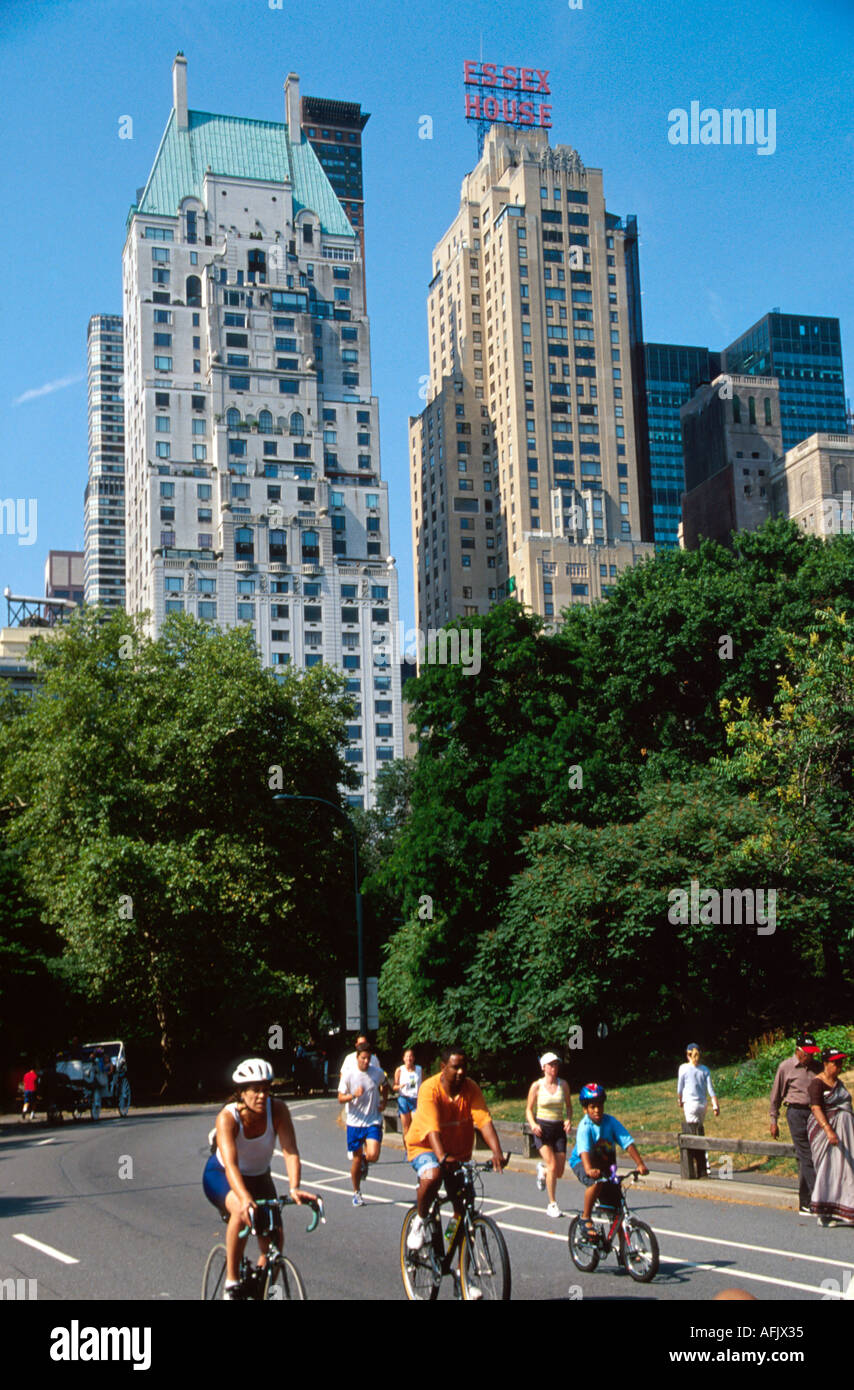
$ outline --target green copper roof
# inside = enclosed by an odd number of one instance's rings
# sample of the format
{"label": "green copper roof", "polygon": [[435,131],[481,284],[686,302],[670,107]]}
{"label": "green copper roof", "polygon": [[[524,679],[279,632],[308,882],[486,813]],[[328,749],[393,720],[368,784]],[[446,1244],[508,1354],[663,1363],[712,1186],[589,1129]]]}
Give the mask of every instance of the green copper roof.
{"label": "green copper roof", "polygon": [[192,111],[188,113],[188,130],[178,130],[173,109],[138,208],[140,215],[177,216],[181,199],[191,196],[202,199],[204,173],[210,167],[212,173],[242,179],[292,183],[295,213],[307,207],[318,215],[323,231],[337,235],[355,234],[313,149],[304,136],[298,145],[292,143],[285,124]]}

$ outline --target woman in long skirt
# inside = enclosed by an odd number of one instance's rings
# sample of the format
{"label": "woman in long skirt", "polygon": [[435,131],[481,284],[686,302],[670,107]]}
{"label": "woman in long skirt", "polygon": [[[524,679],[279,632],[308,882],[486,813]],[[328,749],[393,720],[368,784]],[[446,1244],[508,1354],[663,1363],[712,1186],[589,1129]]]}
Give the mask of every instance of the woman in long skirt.
{"label": "woman in long skirt", "polygon": [[842,1064],[848,1055],[836,1048],[830,1047],[822,1051],[823,1070],[808,1084],[811,1113],[807,1128],[816,1175],[810,1206],[820,1226],[829,1226],[833,1220],[840,1224],[854,1226],[854,1112],[851,1095],[839,1079]]}

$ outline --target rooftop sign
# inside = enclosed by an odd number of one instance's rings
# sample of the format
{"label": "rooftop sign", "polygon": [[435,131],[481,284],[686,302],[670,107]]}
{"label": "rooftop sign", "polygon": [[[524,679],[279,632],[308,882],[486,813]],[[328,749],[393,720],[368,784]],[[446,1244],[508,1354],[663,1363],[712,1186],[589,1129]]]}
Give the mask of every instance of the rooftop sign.
{"label": "rooftop sign", "polygon": [[546,104],[541,98],[552,95],[548,84],[549,72],[533,68],[500,65],[466,60],[464,64],[465,104],[465,118],[483,125],[499,122],[523,128],[536,126],[551,129],[551,104]]}

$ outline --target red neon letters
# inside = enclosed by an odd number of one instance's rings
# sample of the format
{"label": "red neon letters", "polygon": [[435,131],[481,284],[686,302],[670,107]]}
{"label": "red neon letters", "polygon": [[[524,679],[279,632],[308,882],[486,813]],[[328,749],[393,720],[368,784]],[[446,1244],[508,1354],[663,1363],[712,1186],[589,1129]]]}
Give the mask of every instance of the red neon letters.
{"label": "red neon letters", "polygon": [[[551,105],[531,100],[522,100],[523,93],[550,96],[549,71],[530,68],[520,68],[466,60],[464,64],[464,82],[467,87],[477,87],[478,91],[465,93],[465,115],[467,119],[483,120],[522,126],[538,125],[543,128],[551,128]],[[513,98],[496,95],[483,89],[497,89],[503,92],[513,90],[517,95]]]}

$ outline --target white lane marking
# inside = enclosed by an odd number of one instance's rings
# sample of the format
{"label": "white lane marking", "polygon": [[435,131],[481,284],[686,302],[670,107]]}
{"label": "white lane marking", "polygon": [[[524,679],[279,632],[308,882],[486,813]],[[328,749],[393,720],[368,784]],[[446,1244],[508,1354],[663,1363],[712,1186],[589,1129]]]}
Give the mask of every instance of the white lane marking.
{"label": "white lane marking", "polygon": [[313,1120],[318,1117],[312,1113],[301,1113],[293,1116],[295,1122]]}
{"label": "white lane marking", "polygon": [[80,1261],[58,1250],[53,1247],[24,1234],[18,1233],[14,1233],[13,1238],[65,1264],[76,1264]]}
{"label": "white lane marking", "polygon": [[848,1269],[852,1268],[852,1258],[846,1261],[820,1256],[773,1248],[682,1232],[656,1227],[657,1234],[693,1240],[698,1242],[719,1244],[729,1248],[746,1250],[780,1256],[786,1258],[836,1266]]}
{"label": "white lane marking", "polygon": [[[830,1293],[828,1289],[779,1278],[748,1272],[737,1266],[737,1277],[758,1282],[794,1289],[804,1293],[827,1294],[834,1298],[843,1298],[841,1293]],[[731,1272],[717,1266],[661,1255],[661,1262],[715,1273],[724,1278]],[[566,1240],[566,1235],[558,1232],[538,1230],[501,1221],[502,1228],[518,1233],[562,1242]],[[693,1237],[683,1232],[672,1232],[661,1230],[661,1234],[678,1235],[683,1238],[693,1239],[735,1247],[736,1243],[709,1237]],[[395,1202],[391,1199],[370,1194],[369,1199],[376,1204],[391,1204],[407,1209],[412,1203]],[[745,1248],[761,1253],[770,1253],[798,1257],[791,1252],[782,1252],[759,1246],[740,1245],[736,1248]],[[344,1190],[336,1187],[329,1180],[315,1183],[319,1187],[342,1196],[350,1195]],[[337,1170],[326,1165],[304,1164],[340,1177],[350,1176],[345,1170]],[[850,1262],[827,1260],[814,1256],[799,1257],[821,1263],[839,1264],[850,1269]],[[377,1178],[372,1176],[374,1182],[408,1189],[410,1185]],[[511,1204],[506,1204],[504,1209],[511,1210]],[[284,1174],[273,1174],[278,1177],[285,1178]]]}
{"label": "white lane marking", "polygon": [[51,1144],[56,1140],[52,1137],[37,1141],[37,1146],[41,1146]]}

